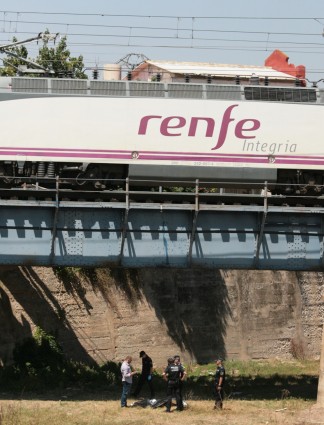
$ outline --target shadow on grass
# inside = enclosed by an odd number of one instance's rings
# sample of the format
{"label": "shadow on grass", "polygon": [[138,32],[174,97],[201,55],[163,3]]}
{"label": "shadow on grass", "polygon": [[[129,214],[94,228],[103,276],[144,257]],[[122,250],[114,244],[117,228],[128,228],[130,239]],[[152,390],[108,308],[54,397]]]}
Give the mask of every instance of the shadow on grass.
{"label": "shadow on grass", "polygon": [[[246,400],[250,401],[255,400],[280,400],[292,398],[297,399],[312,400],[316,401],[318,381],[318,377],[308,375],[286,376],[275,375],[269,378],[261,377],[237,377],[228,379],[225,388],[226,399]],[[101,400],[119,400],[121,395],[121,384],[117,383],[104,385],[88,381],[90,382],[75,382],[62,388],[56,388],[37,391],[28,389],[28,385],[22,388],[18,386],[16,390],[7,391],[4,384],[0,385],[0,400],[36,400],[68,400],[72,401]],[[189,377],[183,384],[183,391],[184,399],[189,400],[210,400],[214,399],[213,385],[213,380],[211,376]],[[157,399],[166,397],[166,384],[161,376],[156,375],[153,380]],[[140,395],[141,398],[149,398],[149,388],[144,386]],[[133,384],[136,385],[136,379]]]}
{"label": "shadow on grass", "polygon": [[[290,376],[285,376],[275,375],[267,378],[263,377],[240,377],[228,379],[225,387],[225,391],[227,398],[249,400],[275,400],[288,398],[290,397],[311,400],[315,400],[317,395],[318,377],[306,375]],[[207,388],[212,388],[212,382],[208,382],[204,376],[197,379],[188,379],[188,390],[190,386],[195,395],[202,397]]]}

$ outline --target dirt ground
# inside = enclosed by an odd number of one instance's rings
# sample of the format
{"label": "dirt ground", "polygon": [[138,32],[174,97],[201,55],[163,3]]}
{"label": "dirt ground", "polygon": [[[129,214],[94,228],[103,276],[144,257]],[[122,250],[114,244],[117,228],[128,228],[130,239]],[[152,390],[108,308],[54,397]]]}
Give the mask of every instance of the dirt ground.
{"label": "dirt ground", "polygon": [[157,409],[136,407],[121,409],[119,401],[107,401],[89,400],[85,401],[51,400],[25,400],[0,400],[0,425],[40,425],[47,424],[50,420],[50,425],[58,425],[63,423],[67,425],[81,425],[86,424],[97,425],[102,424],[121,425],[208,425],[217,422],[229,425],[293,425],[324,424],[324,418],[323,411],[315,411],[313,404],[308,401],[298,400],[285,400],[267,401],[227,400],[222,411],[214,411],[212,401],[188,401],[188,408],[182,412],[173,411],[172,413],[166,413],[164,408]]}
{"label": "dirt ground", "polygon": [[314,405],[309,409],[307,409],[300,412],[297,416],[297,425],[323,425],[324,423],[324,408],[319,407],[315,405]]}

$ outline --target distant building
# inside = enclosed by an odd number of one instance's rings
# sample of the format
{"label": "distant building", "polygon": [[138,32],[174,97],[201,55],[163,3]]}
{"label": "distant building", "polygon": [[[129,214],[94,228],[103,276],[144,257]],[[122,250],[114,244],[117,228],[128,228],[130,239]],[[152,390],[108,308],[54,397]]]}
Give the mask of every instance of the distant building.
{"label": "distant building", "polygon": [[265,66],[269,66],[278,71],[280,71],[290,75],[301,81],[303,86],[305,84],[306,70],[304,65],[300,65],[296,66],[288,63],[289,58],[286,54],[279,50],[275,50],[265,61]]}
{"label": "distant building", "polygon": [[154,60],[146,60],[129,73],[125,79],[141,81],[159,81],[168,83],[177,82],[197,83],[226,84],[277,85],[305,86],[305,66],[300,66],[296,67],[292,64],[288,64],[288,57],[282,52],[276,50],[265,60],[266,66],[258,66],[191,62],[166,61]]}

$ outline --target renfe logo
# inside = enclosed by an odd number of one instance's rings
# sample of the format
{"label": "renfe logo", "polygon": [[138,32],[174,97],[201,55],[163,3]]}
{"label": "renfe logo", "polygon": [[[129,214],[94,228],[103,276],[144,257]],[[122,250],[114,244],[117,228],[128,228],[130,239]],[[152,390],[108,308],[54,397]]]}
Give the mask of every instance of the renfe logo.
{"label": "renfe logo", "polygon": [[[164,136],[171,137],[181,136],[183,132],[176,132],[175,130],[188,126],[187,134],[190,138],[196,136],[198,123],[204,122],[206,130],[205,133],[205,137],[213,137],[215,128],[215,119],[208,117],[191,117],[188,123],[184,117],[180,116],[169,116],[164,118],[159,115],[147,115],[141,119],[138,132],[139,135],[146,135],[150,121],[155,120],[162,120],[160,124],[160,134]],[[243,139],[252,139],[256,137],[250,133],[259,129],[261,124],[259,120],[255,119],[243,119],[234,124],[234,133],[236,138]],[[210,150],[216,150],[223,146],[226,139],[230,123],[236,121],[231,116],[232,110],[240,105],[236,104],[228,107],[225,111],[223,115],[216,145]]]}

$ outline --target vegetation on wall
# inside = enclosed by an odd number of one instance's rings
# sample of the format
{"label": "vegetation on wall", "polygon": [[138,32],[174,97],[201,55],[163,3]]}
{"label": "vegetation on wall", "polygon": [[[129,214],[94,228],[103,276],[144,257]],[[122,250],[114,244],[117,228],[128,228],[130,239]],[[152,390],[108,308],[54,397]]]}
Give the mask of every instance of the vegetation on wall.
{"label": "vegetation on wall", "polygon": [[82,388],[89,387],[97,388],[116,384],[120,377],[120,365],[113,362],[107,362],[101,366],[95,365],[89,365],[71,360],[65,357],[62,349],[54,335],[47,333],[39,327],[34,332],[33,336],[16,345],[13,351],[13,364],[0,369],[0,385],[6,389],[17,390],[21,389],[28,390],[34,390],[61,388],[71,385],[76,385]]}

